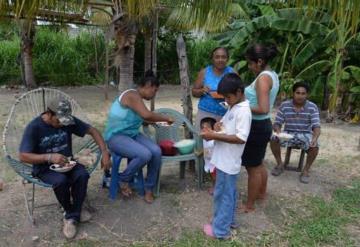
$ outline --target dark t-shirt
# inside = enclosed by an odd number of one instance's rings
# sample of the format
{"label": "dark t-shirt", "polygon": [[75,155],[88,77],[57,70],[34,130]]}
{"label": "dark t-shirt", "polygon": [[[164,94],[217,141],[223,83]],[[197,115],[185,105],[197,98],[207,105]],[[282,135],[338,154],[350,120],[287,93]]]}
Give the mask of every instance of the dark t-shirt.
{"label": "dark t-shirt", "polygon": [[[26,128],[24,132],[22,140],[20,146],[19,151],[23,153],[34,153],[38,154],[51,153],[58,153],[63,155],[67,157],[72,156],[72,142],[71,135],[74,134],[78,136],[83,137],[86,133],[90,126],[79,119],[74,117],[75,124],[59,128],[55,128],[48,124],[44,122],[41,116],[38,116],[29,123]],[[33,164],[33,174],[36,176],[43,171],[47,170],[50,164]]]}

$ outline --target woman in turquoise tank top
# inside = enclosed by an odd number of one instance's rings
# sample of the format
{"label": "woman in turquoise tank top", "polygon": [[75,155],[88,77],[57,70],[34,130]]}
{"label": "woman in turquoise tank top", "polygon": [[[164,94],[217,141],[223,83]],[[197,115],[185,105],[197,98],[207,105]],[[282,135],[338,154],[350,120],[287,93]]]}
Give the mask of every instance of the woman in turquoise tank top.
{"label": "woman in turquoise tank top", "polygon": [[254,204],[257,199],[265,200],[267,185],[267,170],[263,163],[264,158],[267,145],[270,139],[272,132],[272,126],[270,118],[270,113],[274,103],[277,94],[279,90],[279,80],[277,75],[270,67],[268,63],[278,53],[275,45],[267,46],[260,44],[256,44],[251,46],[246,50],[245,54],[248,64],[248,68],[257,76],[253,83],[245,88],[245,97],[249,100],[252,113],[252,120],[250,133],[248,138],[246,144],[242,158],[242,165],[245,166],[248,173],[248,194],[247,201],[243,208],[244,213],[254,211]]}
{"label": "woman in turquoise tank top", "polygon": [[167,116],[149,111],[145,105],[142,99],[149,100],[154,98],[160,85],[156,78],[150,70],[139,84],[137,88],[124,91],[120,96],[116,98],[111,107],[109,112],[104,135],[109,148],[113,152],[118,155],[129,159],[128,165],[124,171],[120,173],[120,181],[122,181],[121,192],[124,196],[129,197],[132,192],[128,184],[137,172],[147,164],[147,174],[144,185],[145,189],[145,202],[152,203],[154,199],[152,192],[156,184],[158,173],[161,163],[161,152],[160,147],[149,138],[140,133],[139,129],[144,121],[151,122],[165,121],[171,124],[174,120]]}
{"label": "woman in turquoise tank top", "polygon": [[227,49],[223,47],[216,47],[211,53],[212,65],[210,65],[200,71],[192,89],[192,96],[200,98],[198,105],[198,111],[196,116],[195,125],[197,129],[200,129],[200,123],[201,119],[208,117],[212,118],[219,121],[226,111],[226,109],[219,104],[219,103],[224,101],[223,97],[216,93],[218,85],[221,80],[225,74],[232,73],[233,69],[229,66],[227,66],[229,55]]}

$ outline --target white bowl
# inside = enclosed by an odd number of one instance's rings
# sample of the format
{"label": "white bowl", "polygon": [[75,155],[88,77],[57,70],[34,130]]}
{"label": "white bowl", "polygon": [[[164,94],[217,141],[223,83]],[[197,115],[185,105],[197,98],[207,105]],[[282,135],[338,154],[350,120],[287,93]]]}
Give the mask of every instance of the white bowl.
{"label": "white bowl", "polygon": [[69,171],[76,165],[76,161],[71,161],[66,165],[62,166],[58,164],[52,164],[50,167],[50,169],[57,172],[64,173]]}

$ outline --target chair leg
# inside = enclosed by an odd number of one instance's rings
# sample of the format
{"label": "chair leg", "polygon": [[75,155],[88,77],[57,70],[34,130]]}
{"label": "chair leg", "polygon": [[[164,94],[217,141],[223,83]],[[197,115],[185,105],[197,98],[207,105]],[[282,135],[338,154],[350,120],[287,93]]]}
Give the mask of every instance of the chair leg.
{"label": "chair leg", "polygon": [[202,188],[203,180],[203,172],[202,161],[201,163],[200,159],[196,159],[195,161],[195,165],[196,165],[198,172],[197,170],[198,174],[198,189],[201,189]]}
{"label": "chair leg", "polygon": [[185,177],[185,173],[186,163],[188,162],[184,161],[181,161],[180,164],[180,179],[184,179]]}
{"label": "chair leg", "polygon": [[287,167],[289,163],[291,154],[291,149],[292,151],[291,147],[287,147],[285,159],[284,164],[285,167]]}
{"label": "chair leg", "polygon": [[121,161],[121,157],[114,155],[112,157],[112,163],[113,161],[111,172],[111,179],[109,191],[109,195],[110,199],[114,200],[115,199],[118,192],[119,186],[119,177],[118,172],[120,165]]}
{"label": "chair leg", "polygon": [[155,196],[159,197],[160,193],[159,194],[160,190],[160,184],[161,172],[162,164],[159,169],[157,180],[156,187]]}
{"label": "chair leg", "polygon": [[[27,195],[26,188],[26,181],[23,180],[22,184],[23,184],[25,205],[26,207],[27,212],[29,220],[33,226],[35,223],[33,216],[34,207],[35,193],[35,184],[32,184],[32,198],[30,199],[29,200]],[[31,201],[31,205],[30,206],[29,201]]]}
{"label": "chair leg", "polygon": [[302,171],[303,167],[304,160],[305,154],[305,152],[302,148],[301,152],[299,162],[297,171],[300,172]]}

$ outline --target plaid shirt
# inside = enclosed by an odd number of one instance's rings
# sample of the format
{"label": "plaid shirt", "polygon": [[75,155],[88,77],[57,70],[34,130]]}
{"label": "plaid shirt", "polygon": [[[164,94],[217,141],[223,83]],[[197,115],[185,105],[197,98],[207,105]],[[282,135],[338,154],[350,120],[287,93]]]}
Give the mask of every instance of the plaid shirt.
{"label": "plaid shirt", "polygon": [[281,127],[285,123],[284,131],[288,132],[305,133],[311,133],[314,128],[320,127],[319,111],[317,107],[314,103],[307,100],[304,105],[299,111],[295,111],[295,107],[292,100],[287,100],[283,102],[280,106],[275,119],[274,125]]}

